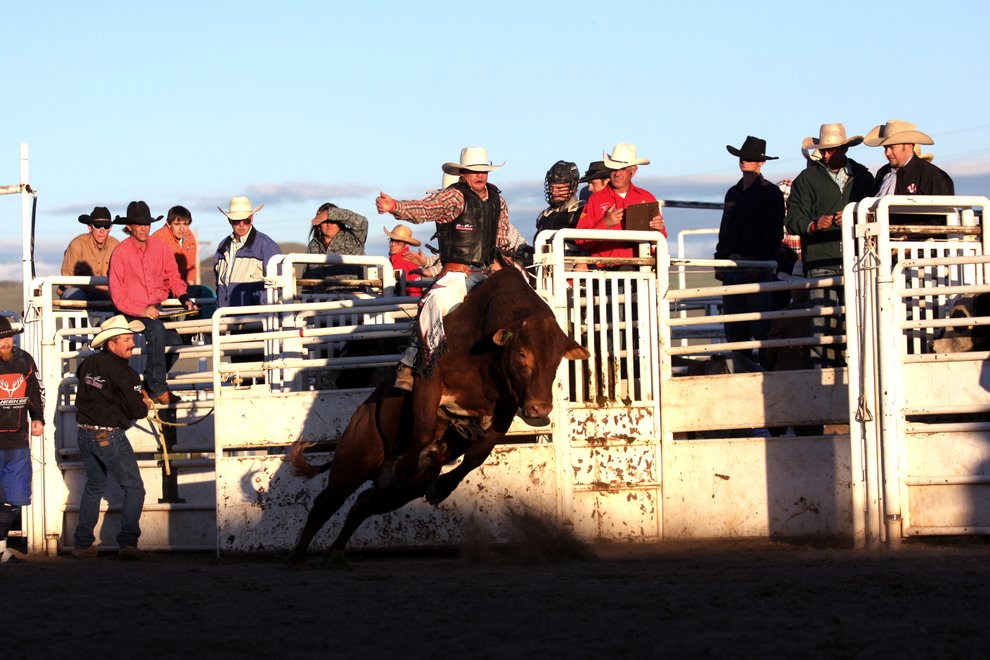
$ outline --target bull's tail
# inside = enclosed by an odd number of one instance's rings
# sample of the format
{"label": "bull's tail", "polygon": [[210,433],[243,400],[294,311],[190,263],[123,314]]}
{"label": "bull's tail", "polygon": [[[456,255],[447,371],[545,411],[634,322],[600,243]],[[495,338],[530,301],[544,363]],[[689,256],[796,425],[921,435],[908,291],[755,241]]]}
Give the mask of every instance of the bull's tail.
{"label": "bull's tail", "polygon": [[305,456],[306,449],[315,445],[315,442],[297,440],[293,444],[289,454],[289,462],[292,466],[294,475],[310,479],[330,469],[333,462],[332,460],[324,464],[316,466],[309,463]]}

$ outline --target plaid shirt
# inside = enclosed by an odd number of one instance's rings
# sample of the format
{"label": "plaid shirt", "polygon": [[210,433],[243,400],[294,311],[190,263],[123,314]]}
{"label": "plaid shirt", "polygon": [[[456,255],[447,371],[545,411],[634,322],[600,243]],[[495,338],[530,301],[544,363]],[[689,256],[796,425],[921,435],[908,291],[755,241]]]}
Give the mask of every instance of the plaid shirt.
{"label": "plaid shirt", "polygon": [[[446,188],[420,201],[396,201],[396,206],[390,213],[398,219],[418,224],[429,222],[434,222],[441,224],[452,222],[463,214],[465,206],[464,198],[461,192],[454,188]],[[509,238],[511,233],[508,212],[504,197],[500,197],[500,207],[499,222],[496,243],[497,248],[512,249]]]}
{"label": "plaid shirt", "polygon": [[[781,246],[794,252],[799,260],[801,259],[801,240],[799,236],[788,232],[785,226],[785,229]],[[785,209],[786,213],[787,205],[793,181],[790,179],[779,180],[776,184],[781,191],[784,197]]]}

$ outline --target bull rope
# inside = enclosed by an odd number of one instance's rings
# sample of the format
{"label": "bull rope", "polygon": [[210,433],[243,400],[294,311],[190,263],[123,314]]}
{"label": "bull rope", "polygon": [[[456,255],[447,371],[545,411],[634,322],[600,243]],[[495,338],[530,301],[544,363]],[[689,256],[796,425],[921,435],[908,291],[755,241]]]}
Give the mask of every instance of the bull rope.
{"label": "bull rope", "polygon": [[170,461],[164,435],[164,426],[179,427],[191,427],[203,421],[213,414],[215,408],[211,408],[204,416],[191,422],[180,423],[162,420],[159,415],[157,406],[153,406],[149,411],[148,418],[157,428],[157,434],[162,451],[163,463],[166,476],[171,476]]}

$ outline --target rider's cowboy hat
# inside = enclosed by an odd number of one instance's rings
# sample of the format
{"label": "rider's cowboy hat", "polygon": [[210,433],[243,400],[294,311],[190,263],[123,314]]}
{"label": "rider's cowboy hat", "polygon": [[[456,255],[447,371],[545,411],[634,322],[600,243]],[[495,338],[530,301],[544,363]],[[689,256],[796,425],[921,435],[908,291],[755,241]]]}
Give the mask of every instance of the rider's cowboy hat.
{"label": "rider's cowboy hat", "polygon": [[921,144],[930,145],[935,144],[931,137],[917,130],[914,123],[896,120],[889,120],[886,124],[875,126],[867,135],[864,140],[865,145],[873,147],[901,144]]}
{"label": "rider's cowboy hat", "polygon": [[112,217],[108,208],[96,206],[90,214],[83,214],[78,217],[78,221],[83,224],[89,225],[98,220],[102,220],[111,221]]}
{"label": "rider's cowboy hat", "polygon": [[635,145],[627,143],[618,143],[614,146],[611,154],[603,152],[604,161],[603,159],[604,166],[610,170],[614,170],[623,169],[630,166],[645,165],[650,164],[649,159],[638,158]]}
{"label": "rider's cowboy hat", "polygon": [[142,331],[146,328],[141,321],[135,320],[128,322],[123,315],[116,315],[103,322],[100,326],[100,332],[96,334],[91,342],[91,348],[95,349],[101,346],[109,339],[116,336],[124,334],[131,334]]}
{"label": "rider's cowboy hat", "polygon": [[863,142],[863,136],[857,136],[847,137],[844,125],[840,123],[822,124],[820,128],[819,138],[807,137],[802,141],[802,149],[811,150],[818,150],[835,148],[845,146],[851,147],[859,145]]}
{"label": "rider's cowboy hat", "polygon": [[128,204],[125,216],[116,216],[112,224],[125,225],[149,225],[162,219],[165,216],[152,217],[149,207],[144,201],[133,201]]}
{"label": "rider's cowboy hat", "polygon": [[729,153],[743,160],[753,162],[763,162],[769,160],[775,160],[779,157],[766,156],[766,141],[762,139],[751,136],[747,136],[741,148],[736,148],[726,144],[726,148]]}
{"label": "rider's cowboy hat", "polygon": [[490,172],[502,167],[505,163],[494,165],[489,159],[485,147],[474,146],[476,147],[466,147],[461,150],[459,163],[446,162],[442,166],[443,172],[454,175],[458,175],[465,171],[470,172]]}
{"label": "rider's cowboy hat", "polygon": [[259,211],[264,207],[263,203],[253,209],[249,198],[245,196],[235,196],[230,200],[228,210],[224,210],[223,208],[218,206],[218,210],[226,216],[230,220],[245,220]]}
{"label": "rider's cowboy hat", "polygon": [[384,233],[391,239],[397,241],[407,243],[414,246],[418,246],[421,245],[420,241],[412,237],[412,231],[407,225],[397,224],[391,232],[384,228],[383,229]]}

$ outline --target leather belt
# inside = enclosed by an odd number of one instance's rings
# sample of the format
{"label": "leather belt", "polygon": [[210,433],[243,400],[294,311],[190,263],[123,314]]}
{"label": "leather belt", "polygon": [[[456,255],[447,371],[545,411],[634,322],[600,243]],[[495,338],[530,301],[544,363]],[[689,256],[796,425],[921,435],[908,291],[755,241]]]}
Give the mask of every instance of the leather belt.
{"label": "leather belt", "polygon": [[105,426],[93,425],[78,423],[77,427],[82,429],[89,430],[98,431],[102,430],[107,431],[115,431],[120,430],[120,427],[109,427]]}

